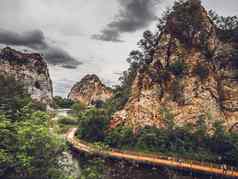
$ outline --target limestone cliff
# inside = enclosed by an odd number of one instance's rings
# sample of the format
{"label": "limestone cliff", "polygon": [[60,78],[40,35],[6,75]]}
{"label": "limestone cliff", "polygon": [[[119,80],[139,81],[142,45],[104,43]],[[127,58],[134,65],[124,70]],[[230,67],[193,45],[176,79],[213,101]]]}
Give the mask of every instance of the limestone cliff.
{"label": "limestone cliff", "polygon": [[129,125],[136,129],[147,125],[161,127],[165,126],[165,119],[169,112],[174,117],[175,123],[181,126],[189,123],[193,124],[201,117],[205,117],[209,126],[215,120],[224,119],[228,128],[234,125],[238,122],[238,82],[237,73],[238,65],[237,61],[238,47],[236,42],[225,42],[220,40],[215,26],[208,16],[206,11],[202,6],[198,0],[186,2],[179,6],[168,16],[166,24],[159,36],[159,42],[155,49],[151,62],[145,65],[141,65],[133,82],[131,89],[131,95],[124,109],[115,113],[111,122],[112,128],[122,123]]}
{"label": "limestone cliff", "polygon": [[32,53],[33,54],[27,53],[23,53],[15,50],[8,47],[5,48],[0,51],[0,73],[10,75],[14,77],[18,80],[22,82],[28,91],[29,94],[31,95],[32,99],[37,101],[48,106],[49,107],[52,103],[52,94],[53,92],[51,79],[50,78],[48,69],[46,61],[44,60],[40,54]]}
{"label": "limestone cliff", "polygon": [[108,99],[112,97],[112,90],[105,86],[96,75],[92,74],[94,75],[87,75],[79,82],[75,84],[71,90],[71,91],[68,96],[68,98],[74,101],[78,101],[86,105],[92,105],[97,101],[101,101],[105,102]]}

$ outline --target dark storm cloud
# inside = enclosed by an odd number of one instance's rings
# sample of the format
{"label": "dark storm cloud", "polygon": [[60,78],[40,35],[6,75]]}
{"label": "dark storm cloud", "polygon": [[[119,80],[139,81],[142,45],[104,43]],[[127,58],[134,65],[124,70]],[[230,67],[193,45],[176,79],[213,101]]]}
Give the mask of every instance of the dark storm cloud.
{"label": "dark storm cloud", "polygon": [[101,31],[101,34],[95,34],[91,37],[94,39],[105,41],[121,42],[120,38],[119,40],[120,35],[119,31],[112,29],[105,29]]}
{"label": "dark storm cloud", "polygon": [[81,63],[71,56],[64,50],[58,47],[50,45],[51,44],[47,43],[46,39],[42,31],[38,30],[31,31],[22,33],[17,33],[3,29],[0,29],[0,43],[6,45],[20,46],[24,46],[32,49],[38,51],[43,54],[47,61],[51,64],[61,64],[66,68],[77,68],[75,67]]}
{"label": "dark storm cloud", "polygon": [[157,4],[161,1],[159,0],[118,0],[121,7],[119,14],[116,17],[112,22],[108,24],[104,30],[102,30],[100,34],[93,35],[92,38],[99,40],[107,41],[120,42],[120,37],[121,33],[126,33],[124,32],[130,33],[144,28],[148,26],[155,20],[156,20],[156,12],[155,8]]}
{"label": "dark storm cloud", "polygon": [[26,46],[32,48],[44,48],[46,47],[45,38],[43,32],[38,30],[27,32],[20,34],[10,31],[8,31],[4,29],[0,29],[0,43],[8,45],[15,45]]}
{"label": "dark storm cloud", "polygon": [[39,50],[45,57],[49,63],[57,65],[57,64],[61,64],[63,68],[75,68],[82,63],[78,61],[74,58],[66,51],[61,48],[47,45],[47,47]]}

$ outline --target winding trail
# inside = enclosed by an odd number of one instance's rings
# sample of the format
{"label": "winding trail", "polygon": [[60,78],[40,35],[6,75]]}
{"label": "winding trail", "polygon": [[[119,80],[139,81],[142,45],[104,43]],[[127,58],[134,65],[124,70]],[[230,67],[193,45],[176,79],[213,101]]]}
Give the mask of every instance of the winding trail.
{"label": "winding trail", "polygon": [[224,169],[224,166],[222,166],[211,164],[205,164],[198,162],[187,161],[183,160],[179,160],[179,161],[171,157],[166,157],[154,155],[141,154],[136,152],[123,151],[111,149],[112,150],[100,150],[96,148],[91,144],[85,142],[78,139],[76,139],[75,134],[77,130],[77,128],[72,128],[68,130],[68,131],[65,135],[65,136],[67,140],[72,146],[72,147],[80,152],[83,152],[95,155],[99,155],[100,156],[126,160],[133,161],[140,163],[149,164],[156,166],[160,166],[169,167],[181,170],[192,171],[197,172],[214,175],[221,176],[229,177],[238,179],[238,170]]}

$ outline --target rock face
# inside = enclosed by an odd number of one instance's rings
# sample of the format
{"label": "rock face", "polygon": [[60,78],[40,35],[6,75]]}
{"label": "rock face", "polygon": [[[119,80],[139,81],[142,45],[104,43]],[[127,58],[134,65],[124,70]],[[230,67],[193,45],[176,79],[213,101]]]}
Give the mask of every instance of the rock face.
{"label": "rock face", "polygon": [[[181,17],[174,12],[169,16],[164,29],[159,36],[159,42],[153,55],[152,62],[142,66],[138,71],[131,88],[131,95],[124,109],[115,113],[111,122],[111,128],[123,123],[137,129],[148,125],[151,126],[164,127],[166,116],[170,115],[174,116],[175,123],[180,126],[190,123],[194,125],[198,118],[204,117],[209,125],[216,120],[224,119],[228,128],[235,125],[238,121],[238,80],[237,76],[238,62],[238,47],[236,42],[225,42],[220,40],[215,26],[208,16],[206,11],[201,5],[199,0],[185,2],[182,7],[178,7],[176,11],[184,11],[193,12],[193,17]],[[195,18],[196,24],[184,25],[183,19]]]}
{"label": "rock face", "polygon": [[71,90],[71,91],[68,96],[68,98],[74,101],[78,101],[86,105],[92,105],[97,101],[101,101],[105,102],[107,99],[111,98],[113,94],[111,89],[110,89],[103,84],[97,76],[93,74],[94,75],[87,75],[79,82],[75,84]]}
{"label": "rock face", "polygon": [[41,55],[34,53],[33,54],[23,53],[15,50],[8,47],[7,47],[3,49],[2,48],[0,55],[0,73],[4,74],[11,75],[23,83],[26,88],[31,96],[33,100],[35,100],[50,107],[52,103],[53,99],[52,94],[53,92],[51,79],[50,78],[48,69],[46,61],[43,59]]}

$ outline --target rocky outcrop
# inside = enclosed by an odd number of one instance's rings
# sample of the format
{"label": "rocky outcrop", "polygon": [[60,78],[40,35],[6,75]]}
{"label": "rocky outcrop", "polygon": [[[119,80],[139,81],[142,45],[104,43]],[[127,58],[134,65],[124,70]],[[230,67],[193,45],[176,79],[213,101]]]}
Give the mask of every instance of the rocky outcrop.
{"label": "rocky outcrop", "polygon": [[75,84],[71,90],[71,91],[68,96],[68,98],[74,101],[78,101],[86,105],[94,105],[96,101],[100,101],[104,102],[108,99],[112,97],[112,90],[104,85],[97,76],[93,74],[94,75],[87,75],[79,82]]}
{"label": "rocky outcrop", "polygon": [[[173,117],[175,121],[176,125],[182,126],[189,123],[195,125],[196,121],[201,117],[205,118],[208,125],[210,125],[216,120],[224,119],[228,128],[229,128],[238,122],[238,80],[237,76],[238,62],[238,54],[237,43],[233,42],[229,43],[221,41],[218,37],[215,26],[208,16],[206,11],[201,5],[199,0],[195,0],[186,2],[176,8],[176,10],[169,15],[164,29],[159,36],[159,42],[154,52],[152,61],[145,65],[141,65],[133,82],[131,89],[131,95],[124,109],[115,113],[111,122],[111,128],[123,123],[137,129],[148,125],[151,126],[163,127],[166,123],[168,116]],[[193,16],[189,15],[189,12],[193,12]]]}
{"label": "rocky outcrop", "polygon": [[50,107],[52,103],[53,95],[52,83],[50,78],[48,69],[46,61],[44,60],[40,54],[32,53],[33,54],[27,53],[23,53],[15,50],[8,47],[7,47],[3,49],[2,48],[0,55],[0,73],[3,74],[10,75],[14,77],[18,80],[23,83],[26,88],[28,92],[31,96],[33,100],[35,100]]}

